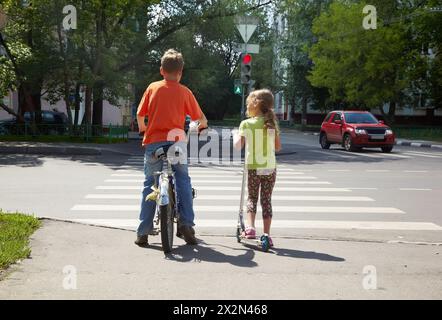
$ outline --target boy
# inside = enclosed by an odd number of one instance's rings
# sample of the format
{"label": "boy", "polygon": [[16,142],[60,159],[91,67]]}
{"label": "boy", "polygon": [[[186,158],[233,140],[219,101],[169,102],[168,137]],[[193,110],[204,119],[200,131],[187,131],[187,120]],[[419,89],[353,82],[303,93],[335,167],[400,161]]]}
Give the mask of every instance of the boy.
{"label": "boy", "polygon": [[[155,160],[153,156],[154,152],[162,147],[168,148],[175,143],[175,139],[172,141],[168,139],[168,134],[172,131],[182,130],[183,134],[180,140],[184,139],[184,126],[186,115],[190,115],[190,119],[199,121],[201,128],[207,128],[207,120],[192,92],[186,87],[180,84],[184,65],[182,54],[170,48],[162,57],[160,72],[164,80],[150,84],[143,96],[137,111],[137,119],[140,133],[144,133],[143,146],[145,150],[144,171],[145,175],[144,188],[142,194],[142,200],[140,218],[141,222],[138,228],[135,244],[142,246],[148,245],[148,234],[152,229],[156,203],[151,201],[145,201],[147,195],[152,192],[151,188],[154,183],[153,173],[162,170],[162,161]],[[178,201],[178,208],[180,212],[180,223],[178,227],[178,233],[182,235],[187,244],[193,245],[198,244],[193,231],[194,221],[193,201],[191,184],[187,164],[179,163],[172,166],[175,172]],[[146,116],[148,120],[148,125],[144,124]]]}

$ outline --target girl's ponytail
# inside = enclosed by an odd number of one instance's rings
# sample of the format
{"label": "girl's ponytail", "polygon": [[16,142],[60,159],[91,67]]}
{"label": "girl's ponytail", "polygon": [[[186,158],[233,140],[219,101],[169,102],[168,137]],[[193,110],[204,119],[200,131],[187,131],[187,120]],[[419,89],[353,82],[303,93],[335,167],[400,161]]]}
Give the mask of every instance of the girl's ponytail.
{"label": "girl's ponytail", "polygon": [[279,134],[279,127],[277,118],[273,108],[274,106],[274,97],[271,91],[267,89],[258,90],[251,93],[251,99],[255,100],[258,107],[263,115],[264,119],[264,128],[274,130]]}

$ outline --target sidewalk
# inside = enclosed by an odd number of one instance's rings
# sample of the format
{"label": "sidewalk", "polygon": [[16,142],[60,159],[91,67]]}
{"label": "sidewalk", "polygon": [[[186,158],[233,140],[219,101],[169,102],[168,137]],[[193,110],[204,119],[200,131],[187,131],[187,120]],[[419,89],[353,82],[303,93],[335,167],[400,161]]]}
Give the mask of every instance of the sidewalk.
{"label": "sidewalk", "polygon": [[253,299],[440,299],[442,295],[442,246],[399,244],[275,238],[276,250],[266,253],[238,244],[234,237],[218,236],[200,236],[203,242],[197,246],[185,246],[182,240],[175,238],[175,248],[172,255],[165,256],[161,250],[158,236],[150,239],[151,247],[139,248],[133,244],[134,232],[81,225],[77,224],[43,220],[43,227],[32,236],[32,258],[12,267],[0,283],[0,299],[156,299],[163,300],[186,299]]}

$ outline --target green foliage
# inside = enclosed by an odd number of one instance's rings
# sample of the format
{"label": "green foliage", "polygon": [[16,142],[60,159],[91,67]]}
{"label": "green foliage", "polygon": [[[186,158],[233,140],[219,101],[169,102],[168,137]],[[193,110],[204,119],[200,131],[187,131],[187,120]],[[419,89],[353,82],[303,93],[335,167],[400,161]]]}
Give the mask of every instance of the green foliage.
{"label": "green foliage", "polygon": [[438,101],[437,93],[440,89],[440,57],[433,58],[425,54],[423,48],[432,48],[439,52],[440,45],[441,23],[440,14],[429,13],[428,6],[435,5],[437,1],[408,2],[402,3],[395,0],[380,1],[374,0],[369,2],[377,7],[378,25],[377,30],[365,30],[361,24],[364,18],[363,9],[367,2],[335,0],[328,10],[322,13],[313,23],[313,32],[318,39],[316,44],[311,48],[309,54],[314,63],[314,67],[309,79],[314,86],[327,88],[333,100],[344,102],[354,107],[379,107],[388,102],[425,107],[425,98],[432,97]]}
{"label": "green foliage", "polygon": [[310,55],[315,65],[310,78],[312,85],[329,88],[332,99],[347,101],[362,107],[366,106],[373,107],[391,99],[396,99],[400,91],[405,87],[406,83],[401,79],[406,68],[406,59],[403,55],[405,48],[405,43],[401,26],[388,28],[382,27],[376,30],[366,30],[362,27],[364,3],[356,4],[337,1],[331,5],[329,11],[321,15],[314,23],[313,30],[319,41],[313,46]]}
{"label": "green foliage", "polygon": [[312,25],[315,18],[319,15],[322,10],[328,6],[329,0],[314,1],[302,0],[285,0],[280,2],[279,10],[286,19],[288,25],[285,37],[282,41],[282,58],[288,62],[288,69],[285,90],[285,94],[294,106],[302,104],[305,106],[309,102],[314,102],[317,107],[324,109],[327,102],[327,92],[313,87],[308,79],[312,66],[311,60],[308,53],[316,39],[312,31]]}
{"label": "green foliage", "polygon": [[[0,71],[1,78],[0,95],[25,83],[33,93],[47,93],[50,104],[65,98],[68,109],[74,107],[68,98],[79,85],[93,89],[95,100],[106,99],[117,106],[123,97],[134,99],[133,91],[135,87],[135,101],[139,100],[140,95],[148,83],[159,78],[158,63],[163,51],[170,47],[180,48],[185,54],[187,63],[185,80],[196,92],[198,97],[213,113],[215,117],[222,117],[235,102],[231,89],[237,56],[232,50],[232,42],[236,40],[233,17],[250,9],[260,8],[265,2],[250,0],[214,0],[206,1],[184,0],[117,0],[113,1],[97,0],[34,0],[28,7],[23,7],[22,1],[6,0],[1,2],[11,19],[4,33],[17,61],[20,77],[6,58],[2,57]],[[62,8],[68,4],[77,7],[78,23],[76,30],[65,31],[61,29],[63,19]],[[267,73],[260,82],[264,84],[270,71],[267,66]],[[28,50],[20,54],[21,47]]]}

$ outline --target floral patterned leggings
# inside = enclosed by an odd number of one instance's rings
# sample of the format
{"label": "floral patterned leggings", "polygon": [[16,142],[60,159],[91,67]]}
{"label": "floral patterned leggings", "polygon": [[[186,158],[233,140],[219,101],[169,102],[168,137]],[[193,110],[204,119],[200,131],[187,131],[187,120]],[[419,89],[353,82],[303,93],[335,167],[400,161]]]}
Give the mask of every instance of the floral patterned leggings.
{"label": "floral patterned leggings", "polygon": [[272,173],[268,175],[262,175],[257,173],[257,170],[248,170],[248,200],[247,207],[248,213],[256,214],[257,210],[258,197],[260,194],[260,200],[262,209],[263,219],[273,218],[272,204],[271,199],[273,190],[276,180],[276,169]]}

